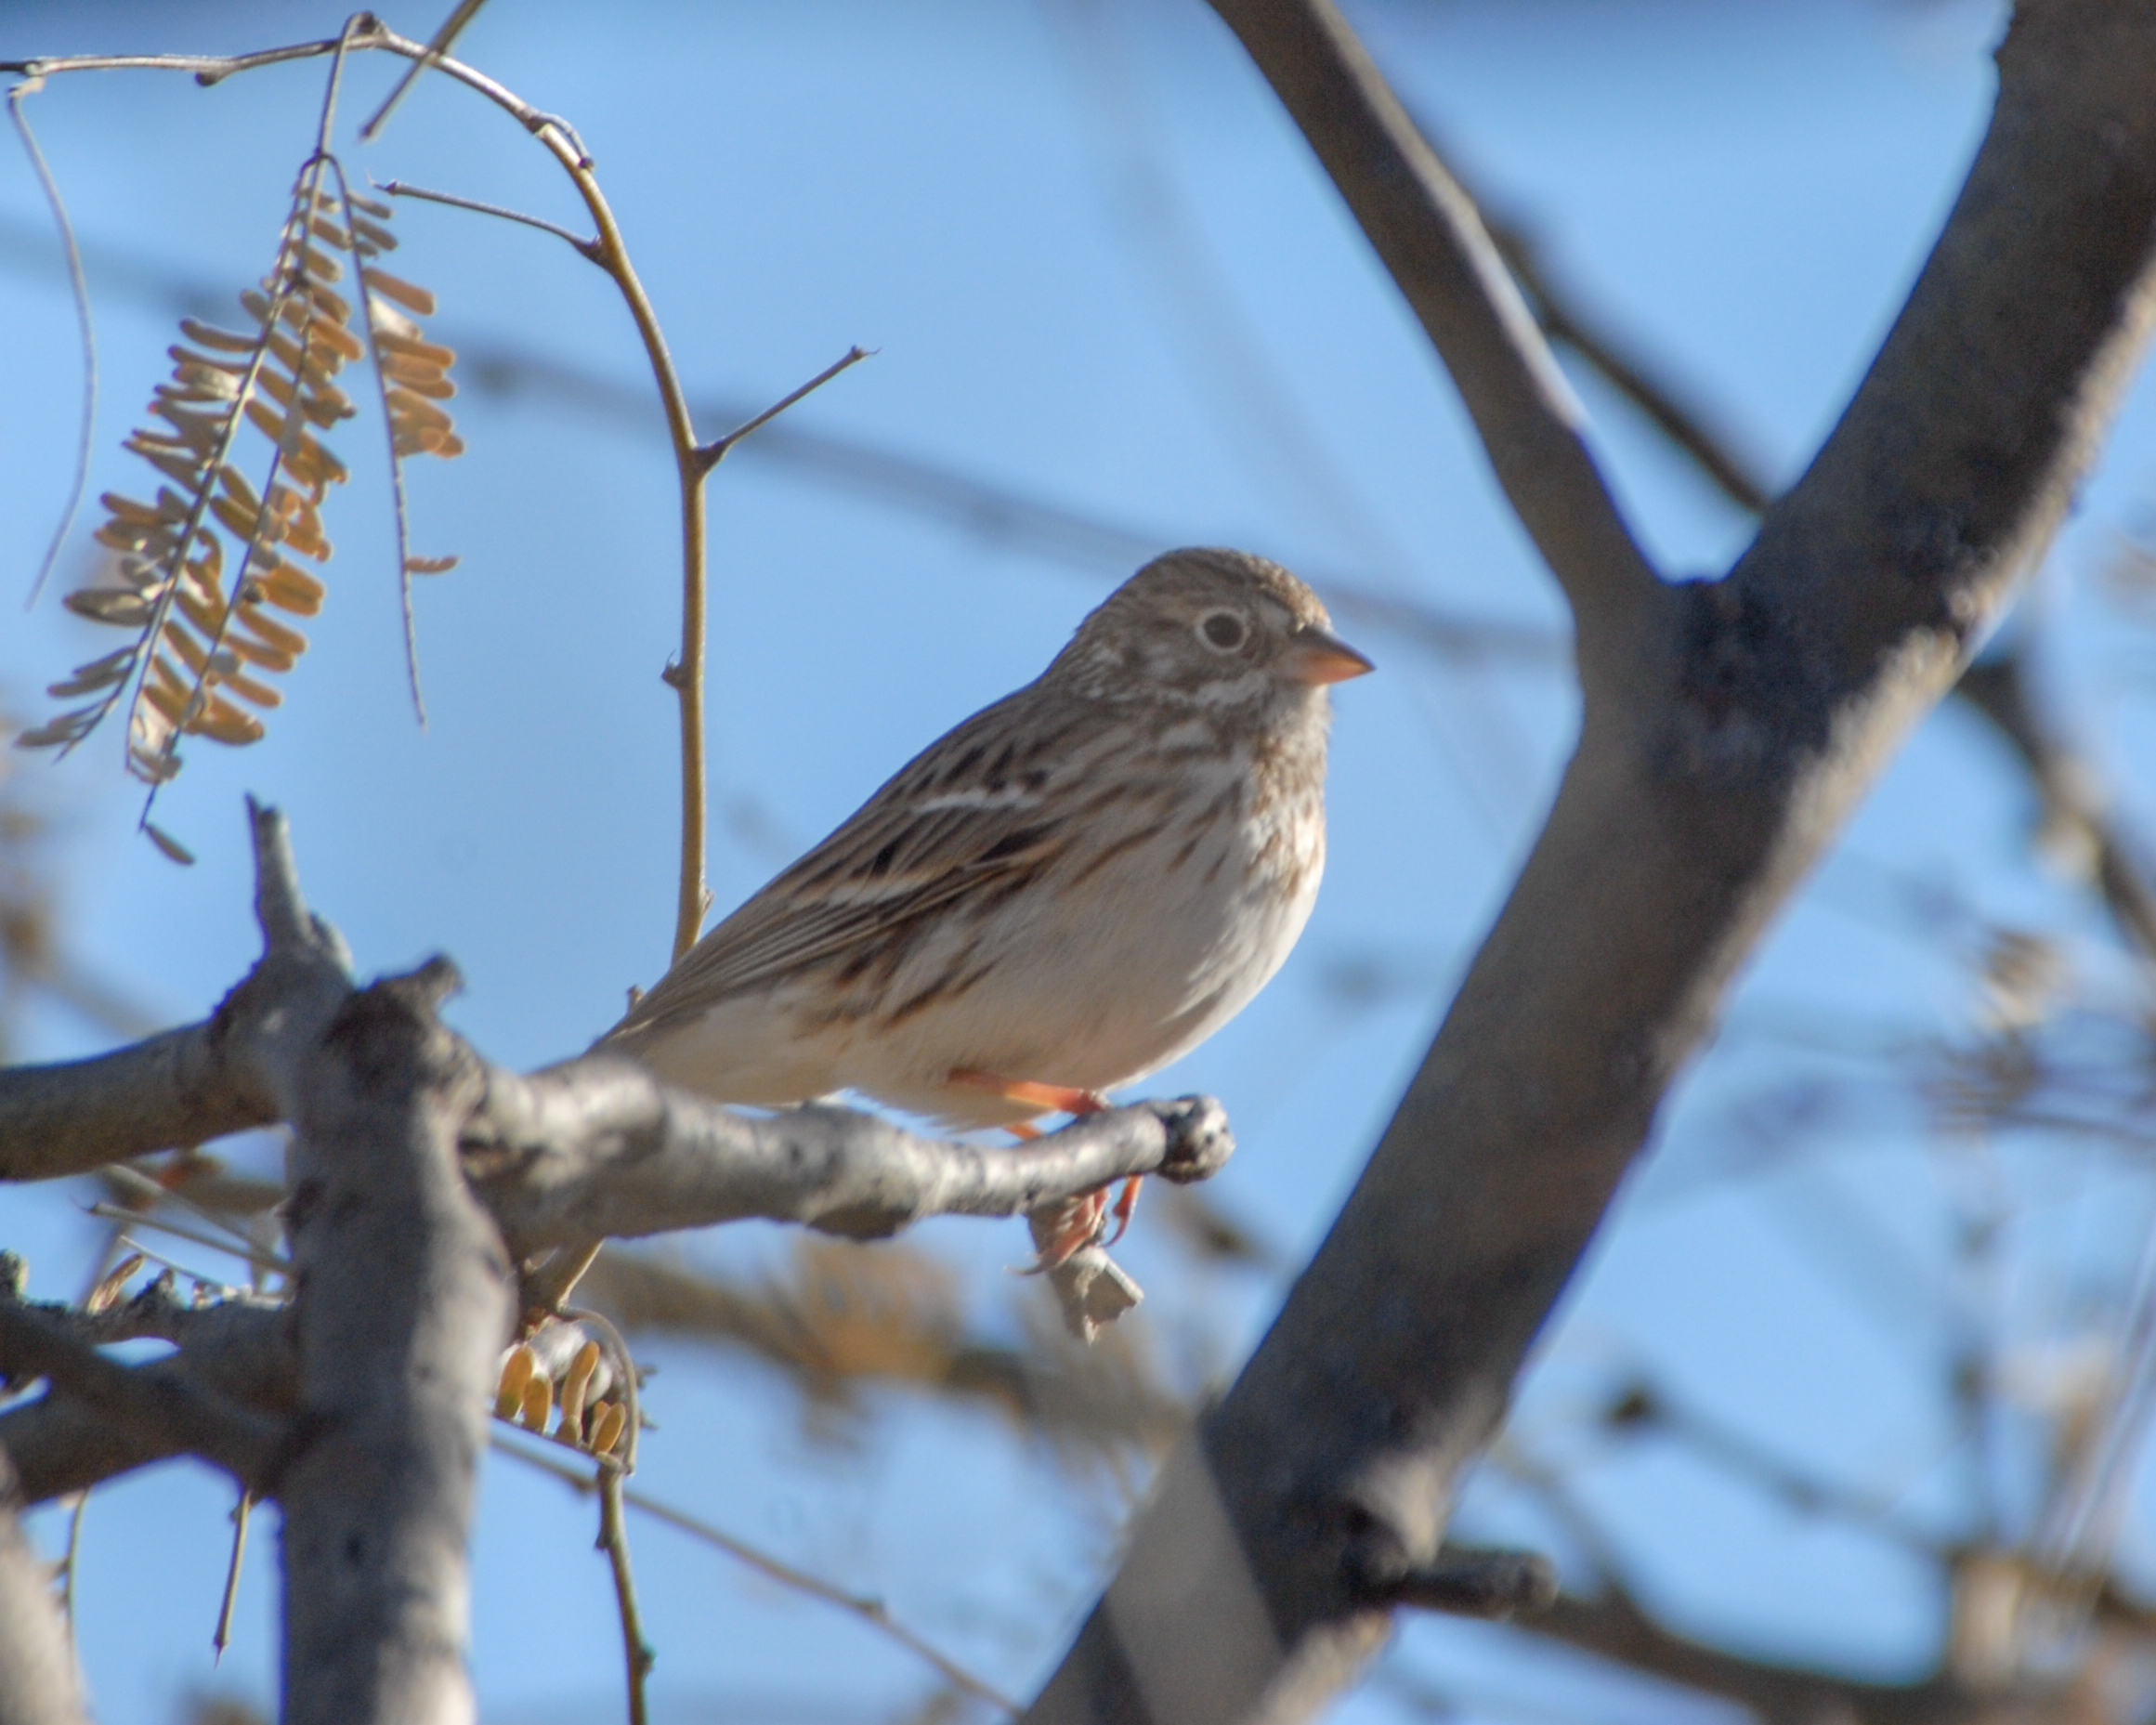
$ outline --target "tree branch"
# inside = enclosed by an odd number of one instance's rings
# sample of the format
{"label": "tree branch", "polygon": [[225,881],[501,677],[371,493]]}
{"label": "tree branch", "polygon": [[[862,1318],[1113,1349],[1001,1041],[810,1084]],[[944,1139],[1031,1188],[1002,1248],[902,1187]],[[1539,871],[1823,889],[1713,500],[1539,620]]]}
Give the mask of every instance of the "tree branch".
{"label": "tree branch", "polygon": [[813,1104],[758,1118],[657,1082],[646,1069],[618,1056],[598,1053],[524,1078],[493,1068],[463,1143],[468,1173],[516,1253],[759,1217],[858,1238],[881,1238],[931,1214],[1015,1215],[1130,1175],[1155,1173],[1179,1182],[1207,1178],[1224,1162],[1233,1145],[1224,1114],[1209,1097],[1146,1103],[1090,1116],[1027,1144],[989,1146],[927,1139],[858,1110]]}
{"label": "tree branch", "polygon": [[225,1469],[242,1484],[260,1493],[269,1488],[281,1455],[282,1425],[235,1404],[179,1373],[132,1369],[104,1355],[80,1334],[69,1313],[0,1299],[0,1374],[18,1379],[46,1377],[56,1392],[131,1434],[137,1443],[165,1454],[192,1453]]}
{"label": "tree branch", "polygon": [[[1583,633],[1583,731],[1543,833],[1344,1211],[1235,1385],[1169,1465],[1114,1582],[1028,1717],[1042,1721],[1291,1722],[1313,1715],[1384,1641],[1387,1614],[1356,1591],[1356,1575],[1421,1569],[1437,1553],[1457,1482],[1501,1420],[1513,1378],[1738,967],[1915,719],[1940,697],[2054,529],[2146,345],[2156,272],[2156,14],[2107,0],[2028,0],[1999,53],[2000,90],[1991,126],[1943,234],[1857,397],[1802,480],[1770,509],[1754,544],[1724,581],[1660,589],[1624,676],[1597,679]],[[1399,115],[1331,11],[1288,0],[1222,0],[1352,200],[1439,199],[1444,189],[1405,150]],[[1380,228],[1379,250],[1413,298],[1422,253]],[[1491,372],[1462,389],[1532,388],[1482,352]],[[1484,431],[1501,469],[1520,455],[1494,412]],[[1550,412],[1536,397],[1510,411],[1543,427]]]}
{"label": "tree branch", "polygon": [[1437,349],[1473,418],[1499,484],[1572,603],[1584,676],[1621,673],[1629,642],[1661,583],[1627,528],[1585,442],[1585,415],[1468,196],[1431,150],[1330,0],[1212,0],[1317,155]]}
{"label": "tree branch", "polygon": [[41,1561],[22,1533],[17,1514],[20,1500],[7,1455],[0,1451],[0,1725],[89,1725],[78,1687],[73,1653]]}
{"label": "tree branch", "polygon": [[457,1128],[482,1083],[476,1060],[433,1017],[454,974],[440,961],[351,995],[323,1033],[292,1062],[293,1125],[287,1222],[294,1266],[299,1397],[297,1453],[280,1480],[285,1628],[283,1718],[294,1725],[469,1719],[474,1705],[464,1654],[469,1621],[467,1545],[492,1382],[514,1320],[513,1275],[493,1226],[465,1187],[456,1158]]}
{"label": "tree branch", "polygon": [[[165,1338],[180,1343],[178,1353],[147,1364],[116,1368],[148,1383],[138,1393],[157,1405],[175,1396],[212,1397],[219,1406],[242,1406],[280,1423],[292,1413],[295,1391],[294,1362],[283,1331],[281,1307],[237,1300],[185,1312]],[[166,1426],[142,1424],[110,1413],[55,1386],[37,1399],[0,1412],[0,1449],[12,1457],[25,1501],[35,1504],[80,1491],[127,1471],[186,1452],[187,1445]],[[74,1321],[85,1339],[105,1339],[110,1332],[78,1314]]]}
{"label": "tree branch", "polygon": [[2018,647],[1995,659],[1974,663],[1965,672],[1956,689],[1991,722],[2028,770],[2043,804],[2047,823],[2065,824],[2086,842],[2092,856],[2094,881],[2118,927],[2149,963],[2156,964],[2156,879],[2152,881],[2145,849],[2123,829],[2094,765],[2068,743],[2040,712],[2029,687],[2026,648]]}

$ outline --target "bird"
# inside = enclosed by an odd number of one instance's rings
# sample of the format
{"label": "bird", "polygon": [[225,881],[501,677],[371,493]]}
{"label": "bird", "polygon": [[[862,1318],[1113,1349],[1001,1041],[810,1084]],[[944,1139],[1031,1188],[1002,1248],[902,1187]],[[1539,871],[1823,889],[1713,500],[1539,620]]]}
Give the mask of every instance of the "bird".
{"label": "bird", "polygon": [[[1080,1114],[1195,1048],[1246,1006],[1286,960],[1313,909],[1323,869],[1329,685],[1369,673],[1373,661],[1338,636],[1317,595],[1281,565],[1242,551],[1189,547],[1152,559],[1090,613],[1041,676],[963,721],[908,763],[837,829],[703,934],[596,1045],[639,1062],[656,1077],[724,1103],[780,1108],[850,1091],[953,1130],[1003,1127],[1028,1137],[1045,1114]],[[1095,1195],[1041,1256],[1049,1268],[1105,1231],[1104,1196]],[[1117,1210],[1127,1224],[1133,1183]]]}

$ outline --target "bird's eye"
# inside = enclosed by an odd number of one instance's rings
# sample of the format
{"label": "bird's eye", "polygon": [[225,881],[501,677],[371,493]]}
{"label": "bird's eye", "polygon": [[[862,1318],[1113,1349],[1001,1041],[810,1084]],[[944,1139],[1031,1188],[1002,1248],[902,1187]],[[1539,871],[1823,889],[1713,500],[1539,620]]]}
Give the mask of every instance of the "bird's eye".
{"label": "bird's eye", "polygon": [[1247,638],[1248,630],[1244,621],[1233,611],[1220,610],[1209,614],[1199,622],[1199,633],[1209,647],[1222,652],[1231,652],[1239,648]]}

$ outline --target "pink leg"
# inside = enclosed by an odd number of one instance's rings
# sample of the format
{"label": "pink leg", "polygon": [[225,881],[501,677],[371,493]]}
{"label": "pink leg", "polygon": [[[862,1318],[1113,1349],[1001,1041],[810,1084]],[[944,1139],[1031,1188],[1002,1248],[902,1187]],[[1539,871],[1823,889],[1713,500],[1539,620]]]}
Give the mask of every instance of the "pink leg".
{"label": "pink leg", "polygon": [[[1016,1080],[970,1067],[950,1072],[950,1082],[986,1091],[1011,1101],[1077,1117],[1104,1111],[1112,1105],[1101,1092],[1027,1080]],[[1104,1235],[1111,1212],[1105,1187],[1072,1201],[1053,1237],[1042,1248],[1039,1258],[1029,1273],[1052,1270]],[[1136,1200],[1138,1179],[1127,1181],[1112,1212],[1117,1224],[1114,1237],[1118,1239],[1128,1223]],[[1039,1138],[1041,1129],[1026,1121],[1006,1128],[1022,1140]]]}

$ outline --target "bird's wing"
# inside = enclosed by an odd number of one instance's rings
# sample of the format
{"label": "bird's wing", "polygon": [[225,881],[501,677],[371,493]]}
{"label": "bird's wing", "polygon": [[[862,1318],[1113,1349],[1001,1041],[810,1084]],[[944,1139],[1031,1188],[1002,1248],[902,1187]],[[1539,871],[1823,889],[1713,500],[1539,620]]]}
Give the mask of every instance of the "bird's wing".
{"label": "bird's wing", "polygon": [[1059,788],[1102,738],[1105,718],[1088,701],[1043,700],[1037,686],[1029,686],[963,722],[902,769],[839,828],[702,937],[608,1036],[634,1039],[699,1014],[719,1000],[762,987],[791,972],[852,950],[866,949],[967,893],[1037,867],[1069,839],[1075,808]]}

